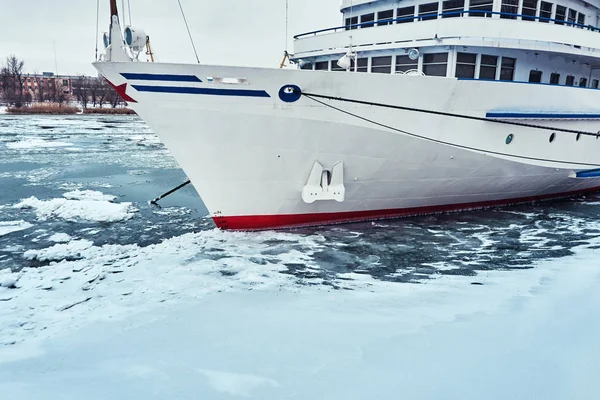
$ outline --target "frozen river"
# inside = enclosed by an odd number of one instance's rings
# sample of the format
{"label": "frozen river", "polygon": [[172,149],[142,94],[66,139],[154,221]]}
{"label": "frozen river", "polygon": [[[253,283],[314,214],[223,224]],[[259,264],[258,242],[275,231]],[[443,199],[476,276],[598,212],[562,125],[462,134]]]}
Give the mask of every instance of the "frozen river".
{"label": "frozen river", "polygon": [[147,201],[184,181],[186,177],[149,127],[134,117],[15,117],[0,114],[0,393],[10,399],[156,399],[287,398],[310,399],[442,399],[596,399],[600,394],[600,321],[600,196],[596,196],[503,209],[277,232],[237,233],[216,231],[195,189],[189,186],[162,201],[162,208],[151,207]]}

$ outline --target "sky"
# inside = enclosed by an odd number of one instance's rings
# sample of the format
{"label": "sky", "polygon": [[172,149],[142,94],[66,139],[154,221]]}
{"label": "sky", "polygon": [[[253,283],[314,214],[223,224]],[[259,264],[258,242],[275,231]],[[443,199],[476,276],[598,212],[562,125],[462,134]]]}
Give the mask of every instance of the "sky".
{"label": "sky", "polygon": [[[97,74],[91,63],[95,60],[96,34],[96,0],[0,0],[0,13],[2,20],[0,27],[0,59],[2,64],[8,55],[13,54],[25,61],[25,72],[30,73],[49,71],[61,74]],[[204,64],[243,65],[252,66],[277,67],[282,58],[286,40],[286,0],[181,0],[199,54],[200,62]],[[177,0],[130,0],[132,26],[145,30],[150,37],[157,61],[195,63],[195,58],[178,5]],[[293,50],[293,34],[341,25],[340,0],[289,0],[289,51]],[[100,32],[107,32],[109,21],[109,0],[100,0]],[[118,0],[118,7],[122,6],[122,0]],[[100,52],[103,46],[99,43]]]}

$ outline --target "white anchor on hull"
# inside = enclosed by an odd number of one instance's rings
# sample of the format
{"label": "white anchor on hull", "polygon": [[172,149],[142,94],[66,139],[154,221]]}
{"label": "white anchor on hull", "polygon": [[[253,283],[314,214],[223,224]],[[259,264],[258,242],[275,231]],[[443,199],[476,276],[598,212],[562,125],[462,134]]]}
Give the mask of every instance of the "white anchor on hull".
{"label": "white anchor on hull", "polygon": [[338,202],[343,202],[345,195],[345,188],[343,182],[343,162],[340,161],[333,165],[331,171],[327,170],[317,161],[315,161],[307,182],[302,191],[302,200],[306,203],[312,203],[318,200],[334,200]]}

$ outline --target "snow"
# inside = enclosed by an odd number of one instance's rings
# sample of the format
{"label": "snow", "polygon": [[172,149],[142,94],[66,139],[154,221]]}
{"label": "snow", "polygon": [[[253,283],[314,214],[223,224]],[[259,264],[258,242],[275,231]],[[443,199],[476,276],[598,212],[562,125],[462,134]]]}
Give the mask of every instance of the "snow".
{"label": "snow", "polygon": [[41,262],[69,260],[79,259],[83,258],[82,253],[83,252],[93,246],[93,242],[86,240],[74,240],[67,243],[60,243],[48,248],[40,250],[29,250],[24,253],[24,258],[28,260],[36,260]]}
{"label": "snow", "polygon": [[67,198],[58,198],[47,200],[40,200],[33,196],[27,199],[23,199],[20,203],[14,205],[15,208],[28,209],[34,210],[39,220],[45,220],[58,218],[69,221],[82,221],[115,222],[128,220],[132,218],[137,211],[130,202],[118,203],[112,203],[116,196],[105,195],[100,192],[90,191],[81,191],[77,190],[63,194]]}
{"label": "snow", "polygon": [[[573,256],[540,262],[531,270],[481,271],[474,286],[470,277],[446,276],[419,284],[401,284],[379,281],[361,274],[345,274],[339,278],[340,290],[285,274],[286,264],[301,264],[316,270],[312,252],[328,244],[317,234],[303,236],[282,232],[238,233],[213,230],[179,236],[148,247],[111,245],[95,246],[91,241],[75,240],[24,253],[27,258],[49,261],[49,265],[13,273],[0,270],[0,282],[11,280],[18,288],[0,288],[0,386],[6,398],[112,399],[214,398],[387,399],[424,399],[450,398],[473,399],[541,398],[546,399],[595,399],[600,390],[600,348],[597,344],[600,322],[595,316],[600,310],[600,255],[599,239],[575,249]],[[271,250],[275,242],[299,243],[275,255]]]}
{"label": "snow", "polygon": [[73,191],[67,192],[63,194],[63,198],[64,197],[69,200],[82,200],[103,201],[113,202],[117,197],[117,196],[103,194],[102,192],[90,190],[75,190]]}
{"label": "snow", "polygon": [[17,221],[8,221],[0,222],[0,237],[7,235],[11,233],[28,229],[32,227],[33,225],[29,223],[22,220]]}
{"label": "snow", "polygon": [[45,148],[68,147],[72,147],[74,144],[67,142],[55,141],[47,140],[36,137],[30,137],[20,141],[7,143],[6,147],[10,149],[22,149]]}
{"label": "snow", "polygon": [[64,243],[69,242],[72,238],[71,236],[65,233],[56,233],[54,234],[48,238],[48,241],[58,243]]}
{"label": "snow", "polygon": [[19,276],[16,274],[5,274],[2,276],[0,276],[0,288],[5,288],[12,289],[16,288],[17,282],[18,284]]}

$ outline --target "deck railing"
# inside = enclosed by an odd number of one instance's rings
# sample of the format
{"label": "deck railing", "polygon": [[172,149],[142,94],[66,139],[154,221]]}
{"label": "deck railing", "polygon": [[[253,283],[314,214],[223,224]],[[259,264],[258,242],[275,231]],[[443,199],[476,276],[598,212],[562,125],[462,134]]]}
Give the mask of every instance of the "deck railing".
{"label": "deck railing", "polygon": [[464,10],[462,11],[456,11],[441,13],[431,13],[413,16],[391,19],[387,19],[340,26],[313,31],[295,35],[294,39],[304,38],[310,36],[315,36],[322,33],[343,31],[366,27],[373,27],[385,24],[386,26],[393,23],[399,23],[412,22],[421,19],[435,19],[447,17],[467,16],[487,16],[496,15],[514,18],[520,17],[526,21],[535,21],[552,22],[556,25],[562,25],[590,30],[596,32],[600,32],[600,28],[590,25],[581,24],[569,21],[530,15],[501,12],[496,12],[489,10]]}

